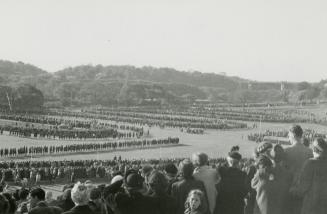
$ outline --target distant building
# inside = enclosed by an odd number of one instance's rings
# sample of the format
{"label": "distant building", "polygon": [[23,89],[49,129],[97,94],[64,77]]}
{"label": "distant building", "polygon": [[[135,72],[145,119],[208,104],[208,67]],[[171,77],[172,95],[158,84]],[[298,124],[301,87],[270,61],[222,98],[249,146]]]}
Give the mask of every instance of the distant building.
{"label": "distant building", "polygon": [[252,88],[252,84],[250,83],[248,83],[248,89],[251,90]]}
{"label": "distant building", "polygon": [[280,90],[283,91],[285,90],[285,85],[282,81],[281,83]]}

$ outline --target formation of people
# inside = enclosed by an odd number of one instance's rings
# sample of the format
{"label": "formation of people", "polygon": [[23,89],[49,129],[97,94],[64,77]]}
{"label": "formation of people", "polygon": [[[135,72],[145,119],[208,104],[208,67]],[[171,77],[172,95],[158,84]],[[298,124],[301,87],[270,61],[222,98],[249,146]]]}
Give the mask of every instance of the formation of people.
{"label": "formation of people", "polygon": [[[264,137],[274,137],[287,138],[289,133],[287,130],[271,130],[267,129],[262,133],[252,133],[247,136],[247,137],[249,141],[262,142],[268,140]],[[326,134],[319,133],[316,131],[312,129],[305,129],[303,132],[303,141],[306,143],[304,144],[312,142],[314,139],[319,138],[326,138],[327,136]]]}
{"label": "formation of people", "polygon": [[162,145],[162,146],[173,145],[177,145],[179,142],[179,138],[175,137],[170,137],[163,139],[150,139],[136,140],[124,141],[104,142],[98,143],[100,142],[96,142],[77,144],[71,144],[52,146],[53,145],[35,146],[27,146],[16,148],[6,148],[0,147],[0,157],[17,157],[39,155],[59,154],[71,153],[75,152],[82,153],[96,151],[102,152],[103,151],[113,151],[117,149],[139,149]]}
{"label": "formation of people", "polygon": [[[0,210],[4,213],[38,213],[43,212],[66,213],[136,214],[223,214],[271,214],[327,214],[327,141],[322,138],[316,138],[309,147],[303,144],[303,131],[300,126],[295,125],[290,128],[288,136],[292,145],[284,149],[281,145],[262,142],[256,147],[254,159],[243,159],[238,146],[234,146],[225,158],[211,159],[204,153],[199,152],[186,159],[154,160],[149,161],[141,160],[132,160],[126,161],[119,159],[103,161],[82,161],[62,162],[20,163],[20,166],[37,165],[50,167],[61,166],[68,168],[73,165],[78,166],[93,167],[93,173],[86,173],[100,176],[101,172],[100,168],[111,167],[112,171],[107,183],[100,185],[95,185],[89,178],[79,179],[79,181],[71,180],[71,184],[65,185],[62,195],[55,199],[51,198],[51,192],[46,192],[40,187],[30,189],[23,187],[18,191],[11,193],[3,180],[3,192],[0,196]],[[5,164],[15,166],[16,162],[9,162]]]}

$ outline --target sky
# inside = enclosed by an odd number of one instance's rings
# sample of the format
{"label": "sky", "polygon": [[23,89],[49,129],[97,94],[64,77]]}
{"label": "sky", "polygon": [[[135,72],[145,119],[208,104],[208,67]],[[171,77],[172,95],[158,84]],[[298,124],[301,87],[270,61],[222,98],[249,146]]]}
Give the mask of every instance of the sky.
{"label": "sky", "polygon": [[121,65],[169,67],[179,70],[215,73],[225,73],[229,76],[234,76],[261,81],[305,81],[316,82],[327,78],[327,1],[322,0],[179,0],[34,0],[1,0],[0,13],[0,59],[29,63],[51,72],[83,64]]}

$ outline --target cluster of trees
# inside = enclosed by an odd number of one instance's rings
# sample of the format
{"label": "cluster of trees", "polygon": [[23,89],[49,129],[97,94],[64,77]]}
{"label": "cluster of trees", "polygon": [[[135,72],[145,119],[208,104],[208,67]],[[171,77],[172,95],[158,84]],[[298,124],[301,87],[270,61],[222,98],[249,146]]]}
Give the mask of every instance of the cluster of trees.
{"label": "cluster of trees", "polygon": [[34,87],[26,84],[24,84],[16,87],[12,87],[8,86],[0,85],[0,108],[2,108],[10,110],[38,110],[43,107],[44,99],[42,92]]}
{"label": "cluster of trees", "polygon": [[107,106],[119,104],[125,105],[170,104],[191,103],[197,100],[205,100],[212,102],[245,103],[272,102],[296,102],[308,100],[323,99],[327,99],[327,81],[323,81],[313,84],[305,82],[297,83],[284,83],[284,90],[281,90],[281,83],[275,82],[256,82],[234,77],[229,77],[224,75],[209,73],[201,73],[196,71],[190,72],[178,71],[171,68],[163,68],[123,66],[84,65],[75,67],[70,67],[51,74],[34,66],[20,62],[16,63],[0,60],[0,85],[6,85],[12,88],[18,88],[22,85],[28,84],[32,87],[36,88],[42,92],[46,103],[55,106],[80,106],[97,104]]}

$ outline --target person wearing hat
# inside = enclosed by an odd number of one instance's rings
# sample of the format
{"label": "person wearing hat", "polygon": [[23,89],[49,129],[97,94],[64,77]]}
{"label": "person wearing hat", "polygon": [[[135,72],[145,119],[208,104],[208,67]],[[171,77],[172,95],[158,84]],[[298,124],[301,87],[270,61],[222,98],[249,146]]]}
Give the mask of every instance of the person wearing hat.
{"label": "person wearing hat", "polygon": [[164,172],[167,178],[168,182],[168,187],[167,192],[170,196],[171,194],[172,184],[178,181],[177,176],[178,170],[174,163],[169,163],[164,166]]}
{"label": "person wearing hat", "polygon": [[[292,182],[290,188],[293,188],[297,186],[299,181],[299,176],[304,163],[309,159],[313,157],[312,150],[303,144],[303,131],[300,125],[293,125],[290,129],[288,135],[289,139],[291,143],[291,147],[285,148],[285,164],[292,177]],[[290,214],[296,214],[300,213],[300,209],[302,204],[302,199],[298,197],[291,197],[289,202],[289,206],[290,210],[287,212]]]}
{"label": "person wearing hat", "polygon": [[127,170],[127,171],[124,177],[124,184],[125,192],[123,193],[119,192],[113,196],[109,197],[108,204],[112,210],[116,213],[125,214],[140,214],[138,213],[147,214],[155,214],[159,212],[156,200],[150,197],[151,196],[146,196],[142,194],[144,185],[144,180],[142,176],[135,170]]}
{"label": "person wearing hat", "polygon": [[295,195],[303,198],[303,203],[301,209],[301,214],[323,214],[327,213],[327,142],[322,138],[317,138],[313,143],[313,154],[314,158],[312,158],[306,161],[301,171],[298,185],[290,190]]}
{"label": "person wearing hat", "polygon": [[214,214],[231,214],[229,213],[238,214],[242,214],[244,211],[244,199],[247,192],[245,183],[246,175],[243,171],[239,169],[239,163],[242,158],[241,154],[239,152],[239,147],[235,146],[228,154],[227,158],[228,166],[223,166],[218,169],[221,179],[217,185],[218,196],[217,197],[216,206]]}

